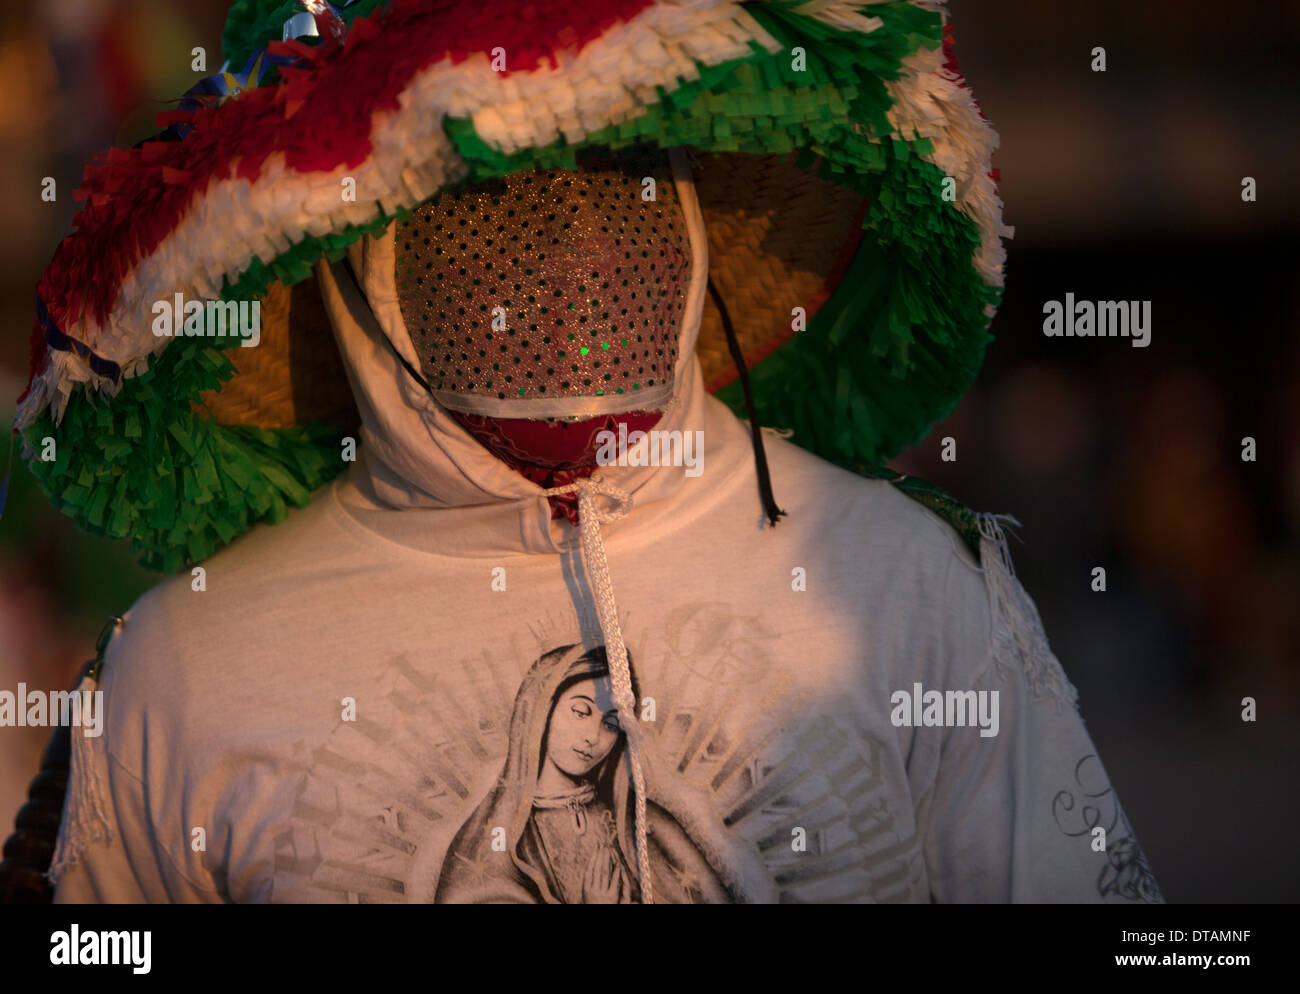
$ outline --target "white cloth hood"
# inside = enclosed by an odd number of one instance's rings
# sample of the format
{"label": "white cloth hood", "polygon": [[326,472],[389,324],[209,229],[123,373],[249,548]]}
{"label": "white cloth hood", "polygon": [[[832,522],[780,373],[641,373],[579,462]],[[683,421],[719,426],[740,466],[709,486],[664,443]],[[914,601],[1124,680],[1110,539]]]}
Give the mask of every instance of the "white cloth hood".
{"label": "white cloth hood", "polygon": [[[431,508],[464,509],[466,519],[495,521],[500,527],[482,548],[468,548],[449,536],[463,554],[498,554],[505,551],[552,552],[573,541],[576,531],[565,522],[553,522],[541,488],[490,453],[420,386],[396,358],[385,338],[416,368],[420,365],[400,313],[395,282],[394,227],[381,236],[361,238],[349,250],[348,263],[318,263],[318,281],[361,416],[361,458],[350,474],[348,503],[378,509]],[[679,334],[672,401],[655,428],[662,431],[701,431],[709,421],[702,480],[744,460],[749,446],[744,427],[706,393],[695,348],[707,286],[708,254],[703,220],[684,153],[672,152],[674,178],[691,243],[692,273]],[[592,477],[628,493],[639,523],[647,520],[641,508],[677,493],[687,481],[681,467],[611,466],[599,469]]]}

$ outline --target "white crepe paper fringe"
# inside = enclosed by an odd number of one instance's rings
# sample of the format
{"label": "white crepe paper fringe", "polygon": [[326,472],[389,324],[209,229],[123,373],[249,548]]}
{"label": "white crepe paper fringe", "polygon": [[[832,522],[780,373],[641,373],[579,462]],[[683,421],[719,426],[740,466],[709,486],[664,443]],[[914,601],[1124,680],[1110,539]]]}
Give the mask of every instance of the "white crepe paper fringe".
{"label": "white crepe paper fringe", "polygon": [[987,286],[1003,286],[1006,252],[1002,239],[1014,236],[1014,229],[1002,223],[1002,202],[990,173],[993,153],[998,145],[998,135],[981,115],[970,90],[959,84],[959,77],[945,70],[942,46],[914,53],[903,61],[901,76],[885,85],[893,102],[887,116],[896,133],[906,141],[918,136],[932,140],[934,152],[924,158],[955,180],[956,206],[977,223],[981,245],[972,263]]}
{"label": "white crepe paper fringe", "polygon": [[1077,692],[1051,650],[1036,605],[1015,575],[1004,526],[1018,526],[1018,521],[1008,516],[981,513],[977,518],[980,535],[980,557],[991,607],[993,659],[1001,677],[1006,680],[1013,676],[1012,667],[1018,666],[1024,674],[1034,698],[1048,697],[1060,712],[1066,707],[1077,708]]}
{"label": "white crepe paper fringe", "polygon": [[864,33],[871,33],[883,26],[882,19],[864,14],[864,9],[881,3],[894,2],[894,0],[809,0],[795,8],[799,15],[819,20],[841,31]]}
{"label": "white crepe paper fringe", "polygon": [[[113,835],[106,813],[104,787],[99,778],[98,768],[101,757],[95,753],[102,748],[102,736],[86,736],[84,728],[70,728],[72,741],[67,790],[62,816],[61,829],[51,863],[46,875],[52,886],[56,886],[63,875],[77,864],[91,845],[112,842]],[[98,683],[88,674],[82,679],[75,692],[81,694],[95,691]]]}

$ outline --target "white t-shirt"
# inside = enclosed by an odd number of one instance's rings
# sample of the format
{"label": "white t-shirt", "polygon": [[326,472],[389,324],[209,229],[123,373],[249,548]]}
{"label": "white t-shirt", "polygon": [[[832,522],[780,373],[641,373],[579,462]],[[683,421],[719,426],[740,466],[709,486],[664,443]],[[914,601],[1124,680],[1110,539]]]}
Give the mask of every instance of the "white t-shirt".
{"label": "white t-shirt", "polygon": [[[391,239],[368,239],[350,255],[361,289],[341,264],[317,270],[363,418],[361,462],[281,525],[259,527],[207,561],[202,591],[189,574],[167,580],[139,600],[109,647],[100,681],[107,713],[103,737],[77,742],[70,802],[84,808],[65,820],[56,901],[205,902],[609,901],[638,899],[624,734],[606,719],[592,652],[604,642],[577,528],[552,518],[541,491],[476,443],[399,368],[379,334],[408,350],[378,274],[391,273]],[[630,494],[630,510],[599,529],[638,695],[653,897],[665,901],[915,902],[1160,900],[1158,889],[1074,705],[1072,689],[1036,631],[1036,614],[986,539],[982,570],[950,526],[888,484],[843,471],[769,432],[764,435],[775,496],[788,515],[774,527],[764,524],[747,427],[705,392],[693,348],[704,290],[697,279],[689,297],[673,404],[659,428],[703,432],[703,469],[610,466],[596,476]],[[96,795],[104,807],[99,842],[86,813]]]}
{"label": "white t-shirt", "polygon": [[[653,787],[734,898],[767,901],[1090,901],[1155,895],[1150,877],[1078,713],[1045,695],[1035,699],[1020,668],[998,666],[991,651],[990,603],[981,572],[949,526],[884,482],[862,480],[771,436],[766,441],[775,489],[788,518],[762,529],[755,477],[744,458],[722,486],[708,473],[687,484],[642,528],[635,508],[604,541],[641,700],[654,699],[654,721],[644,721]],[[282,525],[260,529],[206,563],[206,590],[194,591],[189,575],[167,581],[138,602],[109,652],[103,674],[107,729],[94,754],[108,795],[113,841],[90,847],[58,886],[59,901],[431,901],[453,837],[491,790],[507,761],[509,719],[524,674],[549,649],[600,642],[590,605],[574,605],[571,575],[581,564],[574,541],[549,554],[507,548],[516,523],[508,512],[371,509],[356,487],[341,481]],[[931,691],[998,691],[998,727],[895,727],[892,694]],[[706,433],[747,455],[745,428],[710,398]],[[1093,824],[1106,828],[1106,851],[1094,851]],[[506,542],[477,541],[475,533],[506,531]]]}

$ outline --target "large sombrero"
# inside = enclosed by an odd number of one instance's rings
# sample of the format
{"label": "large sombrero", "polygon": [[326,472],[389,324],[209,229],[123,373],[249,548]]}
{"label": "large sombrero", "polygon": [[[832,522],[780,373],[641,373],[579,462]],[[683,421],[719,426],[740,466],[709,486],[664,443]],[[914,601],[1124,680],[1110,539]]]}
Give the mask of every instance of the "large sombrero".
{"label": "large sombrero", "polygon": [[[860,0],[600,0],[579,4],[549,0],[357,0],[338,9],[313,1],[314,19],[292,3],[239,0],[230,12],[223,46],[230,71],[206,81],[160,121],[169,130],[131,150],[111,150],[86,170],[76,231],[62,242],[39,283],[32,374],[16,418],[33,471],[55,503],[91,532],[131,539],[146,564],[167,571],[204,558],[260,520],[276,521],[342,468],[339,439],[355,428],[356,415],[311,270],[320,258],[336,260],[361,236],[380,232],[444,189],[536,168],[574,168],[584,153],[637,147],[690,148],[709,237],[710,273],[734,320],[764,424],[793,429],[793,441],[841,465],[861,470],[893,457],[950,412],[977,374],[1002,282],[1004,228],[989,159],[997,140],[956,71],[941,3]],[[240,349],[238,339],[155,335],[153,305],[178,294],[187,299],[262,300],[260,345]],[[739,409],[740,399],[718,312],[707,305],[697,349],[708,388]]]}

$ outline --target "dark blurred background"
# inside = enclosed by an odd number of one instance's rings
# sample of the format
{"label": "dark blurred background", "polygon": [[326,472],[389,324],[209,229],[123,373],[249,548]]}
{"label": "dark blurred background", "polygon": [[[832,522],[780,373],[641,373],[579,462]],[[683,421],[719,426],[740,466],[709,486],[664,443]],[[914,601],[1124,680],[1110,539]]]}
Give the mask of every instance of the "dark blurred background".
{"label": "dark blurred background", "polygon": [[[1013,549],[1019,574],[1039,606],[1054,648],[1080,692],[1082,712],[1168,900],[1176,902],[1295,901],[1300,895],[1300,850],[1288,836],[1297,809],[1292,788],[1300,754],[1300,475],[1298,231],[1296,58],[1300,5],[1252,0],[1230,6],[1185,0],[1099,0],[1072,6],[1017,0],[953,0],[960,65],[1003,142],[997,158],[1011,240],[1006,295],[983,374],[957,412],[893,465],[941,484],[973,508],[1013,514],[1022,524]],[[12,194],[0,200],[0,416],[8,420],[25,382],[36,279],[70,224],[82,167],[96,152],[152,134],[154,114],[203,75],[219,70],[223,0],[9,0],[0,29],[0,181]],[[134,566],[125,546],[85,537],[49,507],[17,459],[0,531],[0,688],[67,686],[108,616],[124,610],[158,578]],[[1042,333],[1042,304],[1069,291],[1080,299],[1151,300],[1154,330],[1149,348],[1133,348],[1127,339],[1047,339]],[[45,730],[5,729],[0,744],[0,834],[7,834],[45,738]],[[59,183],[56,203],[38,197],[45,175]],[[195,45],[207,48],[207,73],[190,70]],[[1258,701],[1258,722],[1240,720],[1245,696]],[[944,435],[957,440],[956,462],[939,459]],[[1245,176],[1257,180],[1258,202],[1240,199]],[[1257,462],[1241,461],[1244,436],[1257,440]],[[1106,49],[1107,72],[1089,69],[1096,45]],[[1092,569],[1106,568],[1107,590],[1091,591]]]}

